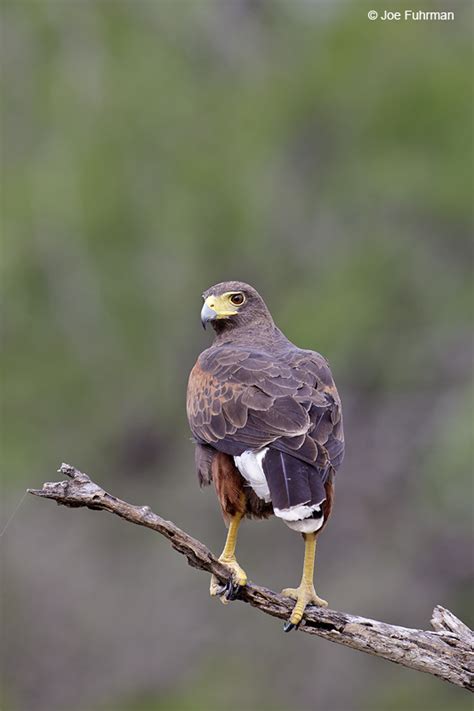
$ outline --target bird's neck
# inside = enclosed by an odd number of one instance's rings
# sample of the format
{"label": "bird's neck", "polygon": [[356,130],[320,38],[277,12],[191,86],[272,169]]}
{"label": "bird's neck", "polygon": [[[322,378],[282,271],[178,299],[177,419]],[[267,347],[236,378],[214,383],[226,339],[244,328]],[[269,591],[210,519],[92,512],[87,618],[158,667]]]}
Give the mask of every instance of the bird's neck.
{"label": "bird's neck", "polygon": [[280,341],[285,338],[281,331],[276,327],[273,321],[254,322],[247,324],[241,324],[231,327],[229,323],[216,321],[214,325],[215,334],[214,345],[220,345],[237,341],[242,342],[242,340],[255,345],[264,344],[268,345]]}

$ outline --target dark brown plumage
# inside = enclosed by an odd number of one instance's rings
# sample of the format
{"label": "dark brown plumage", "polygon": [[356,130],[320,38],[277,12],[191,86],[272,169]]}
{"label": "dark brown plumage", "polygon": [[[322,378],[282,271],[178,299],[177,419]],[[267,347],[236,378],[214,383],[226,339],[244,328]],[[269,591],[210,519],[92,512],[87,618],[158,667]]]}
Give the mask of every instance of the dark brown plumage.
{"label": "dark brown plumage", "polygon": [[203,321],[211,321],[216,333],[214,344],[200,355],[190,375],[187,396],[187,414],[196,445],[196,467],[201,485],[214,482],[224,516],[228,521],[237,515],[263,518],[274,512],[290,526],[304,532],[323,529],[332,509],[334,475],[343,460],[344,442],[340,399],[327,362],[319,353],[301,349],[292,344],[275,325],[267,307],[255,289],[241,282],[224,282],[213,287],[204,293]]}
{"label": "dark brown plumage", "polygon": [[[254,289],[239,282],[228,282],[209,289],[203,296],[245,289],[250,296],[246,305],[247,311],[227,324],[216,321],[217,336],[213,346],[201,354],[191,373],[188,386],[187,409],[190,426],[196,441],[196,465],[201,484],[212,483],[212,458],[219,452],[229,455],[230,467],[236,467],[230,458],[250,449],[258,450],[268,445],[311,465],[320,472],[326,482],[332,469],[336,470],[342,461],[344,445],[340,401],[327,361],[318,353],[297,348],[276,327],[264,303]],[[259,516],[269,508],[255,510],[248,505],[245,514]],[[224,514],[229,514],[225,500],[220,499]],[[237,469],[236,476],[240,477],[243,490],[248,488]]]}

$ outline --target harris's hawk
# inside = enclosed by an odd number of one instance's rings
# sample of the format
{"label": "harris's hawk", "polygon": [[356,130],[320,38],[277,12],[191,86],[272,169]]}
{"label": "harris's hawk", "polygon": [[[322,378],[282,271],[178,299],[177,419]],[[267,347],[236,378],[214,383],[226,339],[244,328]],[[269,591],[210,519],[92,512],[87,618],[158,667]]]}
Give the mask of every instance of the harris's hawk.
{"label": "harris's hawk", "polygon": [[305,553],[302,579],[298,589],[284,589],[281,594],[297,600],[285,628],[286,632],[299,624],[307,604],[327,605],[316,593],[313,585],[314,563],[317,537],[327,523],[332,508],[335,473],[343,460],[344,446],[341,404],[327,361],[316,352],[299,348],[289,341],[276,326],[266,305],[255,289],[242,282],[232,281],[218,284],[205,291],[201,317],[203,325],[212,324],[216,335],[212,346],[200,354],[189,378],[187,397],[187,414],[195,442],[196,468],[201,485],[214,484],[228,528],[227,540],[220,560],[232,570],[232,580],[224,589],[212,577],[210,592],[225,601],[235,597],[236,591],[247,582],[246,574],[236,561],[235,552],[238,528],[242,517],[266,518],[273,513],[292,529],[302,533],[305,541]]}

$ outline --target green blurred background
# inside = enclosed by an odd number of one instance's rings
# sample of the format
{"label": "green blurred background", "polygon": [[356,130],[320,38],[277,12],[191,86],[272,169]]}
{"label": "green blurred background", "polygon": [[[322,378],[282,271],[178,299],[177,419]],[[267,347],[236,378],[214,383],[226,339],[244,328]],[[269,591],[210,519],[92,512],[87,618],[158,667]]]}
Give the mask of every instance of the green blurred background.
{"label": "green blurred background", "polygon": [[[280,328],[300,346],[317,349],[329,358],[345,405],[347,456],[339,475],[334,516],[318,548],[317,590],[337,609],[426,629],[434,604],[444,604],[469,623],[471,554],[472,296],[472,2],[420,3],[423,9],[456,10],[454,22],[368,22],[367,9],[390,7],[382,3],[224,0],[3,0],[3,228],[3,526],[27,487],[53,479],[60,461],[74,463],[119,497],[154,508],[219,552],[225,533],[213,490],[198,491],[184,406],[187,373],[211,337],[199,328],[200,294],[213,283],[233,278],[251,282],[263,294]],[[466,693],[435,679],[305,635],[283,635],[280,622],[238,603],[225,607],[208,597],[208,576],[193,570],[158,536],[97,512],[67,510],[27,497],[3,536],[3,711],[409,711],[470,709]],[[238,558],[254,581],[278,589],[298,582],[303,552],[300,538],[274,519],[243,525]]]}

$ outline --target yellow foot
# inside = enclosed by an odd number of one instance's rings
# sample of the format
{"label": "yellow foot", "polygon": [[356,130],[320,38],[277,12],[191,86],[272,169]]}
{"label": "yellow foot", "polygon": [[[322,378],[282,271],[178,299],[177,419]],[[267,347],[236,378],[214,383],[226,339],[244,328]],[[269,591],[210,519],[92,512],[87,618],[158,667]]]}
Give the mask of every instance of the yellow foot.
{"label": "yellow foot", "polygon": [[210,596],[218,596],[222,603],[226,604],[237,597],[240,588],[246,585],[247,581],[247,575],[237,562],[235,558],[229,559],[221,556],[219,559],[222,563],[232,571],[232,577],[225,586],[221,584],[214,575],[211,576],[210,589]]}
{"label": "yellow foot", "polygon": [[313,604],[318,606],[325,607],[328,605],[327,601],[319,597],[316,593],[313,585],[306,585],[302,584],[297,588],[287,588],[281,591],[281,595],[297,600],[291,615],[287,623],[285,624],[284,629],[287,632],[298,626],[301,621],[305,609],[308,604]]}

